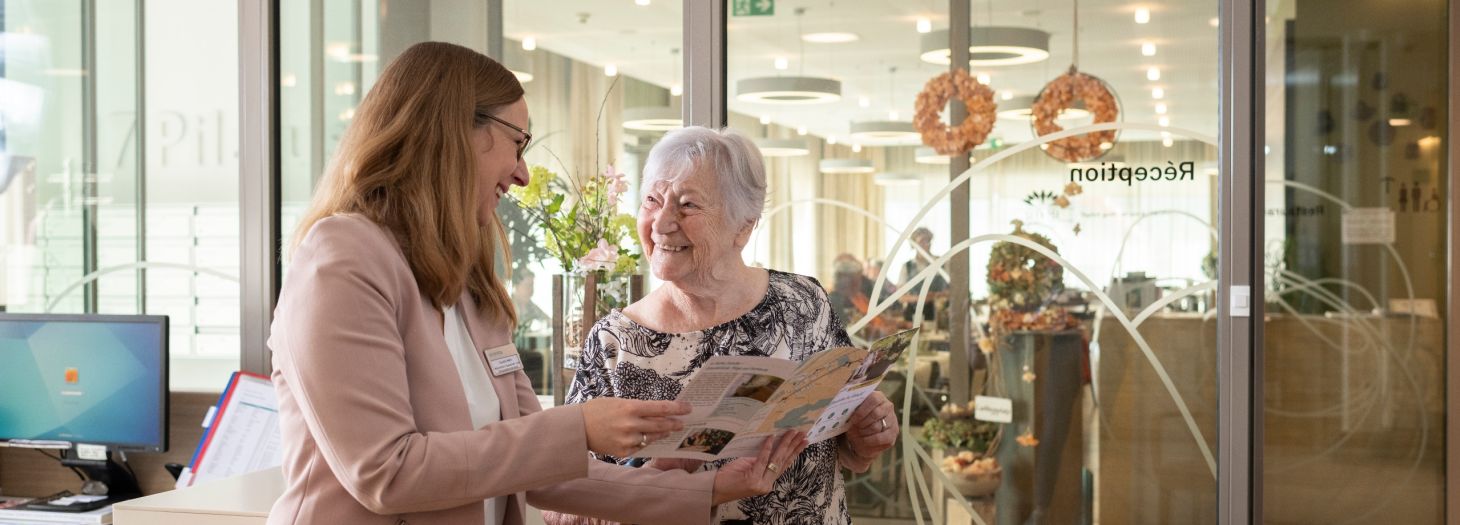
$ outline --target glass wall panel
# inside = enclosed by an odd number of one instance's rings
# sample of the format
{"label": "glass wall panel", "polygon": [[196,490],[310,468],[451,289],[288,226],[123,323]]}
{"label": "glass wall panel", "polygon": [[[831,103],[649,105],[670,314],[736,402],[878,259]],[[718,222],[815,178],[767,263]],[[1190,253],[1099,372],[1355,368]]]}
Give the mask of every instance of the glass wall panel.
{"label": "glass wall panel", "polygon": [[7,0],[0,2],[3,43],[0,47],[0,229],[5,248],[0,253],[0,308],[16,312],[162,313],[171,319],[172,386],[176,390],[220,390],[239,363],[237,22],[234,2],[180,0],[67,2]]}
{"label": "glass wall panel", "polygon": [[[1217,0],[1171,0],[1135,4],[1092,2],[995,2],[971,2],[972,54],[968,77],[989,88],[972,111],[992,126],[971,153],[968,203],[950,200],[950,157],[923,149],[933,144],[914,131],[920,94],[934,77],[948,71],[949,13],[947,2],[777,3],[772,14],[731,1],[728,26],[729,125],[777,146],[802,145],[795,156],[768,158],[772,201],[746,257],[751,262],[816,277],[828,288],[856,340],[868,340],[899,327],[922,326],[917,352],[883,386],[907,424],[902,444],[865,475],[844,474],[854,519],[911,522],[920,516],[935,523],[1211,523],[1216,521],[1216,328],[1218,48]],[[968,253],[971,312],[949,312],[949,279],[922,270],[958,252]],[[965,412],[974,396],[985,410],[1010,403],[1011,422],[984,422]],[[970,320],[970,349],[955,357],[949,331],[958,315]],[[971,239],[951,239],[957,208],[967,209]],[[1051,133],[1105,123],[1066,142]],[[949,124],[945,107],[930,101],[931,123]],[[1033,247],[1058,250],[1058,261]],[[1062,84],[1076,89],[1061,100]]]}
{"label": "glass wall panel", "polygon": [[[496,57],[517,74],[526,91],[533,144],[526,153],[527,164],[555,172],[564,186],[555,189],[570,192],[611,167],[624,175],[630,189],[621,198],[616,211],[629,214],[636,212],[638,179],[645,154],[666,130],[680,127],[682,8],[678,1],[608,3],[595,1],[541,2],[504,1],[503,57]],[[486,2],[466,0],[399,1],[322,0],[284,0],[280,5],[282,205],[281,233],[288,240],[357,105],[368,92],[380,70],[410,44],[430,40],[453,42],[487,53],[488,45]],[[505,198],[498,209],[511,235],[513,291],[521,318],[516,341],[540,394],[550,395],[556,383],[550,373],[553,301],[552,276],[564,274],[562,264],[546,250],[547,240],[532,214]],[[638,249],[635,235],[619,242],[625,249]]]}
{"label": "glass wall panel", "polygon": [[1450,169],[1447,165],[1449,108],[1447,2],[1434,0],[1392,2],[1278,0],[1268,1],[1266,65],[1266,128],[1265,331],[1263,521],[1269,523],[1444,523],[1445,353],[1450,328],[1446,327],[1448,231]]}

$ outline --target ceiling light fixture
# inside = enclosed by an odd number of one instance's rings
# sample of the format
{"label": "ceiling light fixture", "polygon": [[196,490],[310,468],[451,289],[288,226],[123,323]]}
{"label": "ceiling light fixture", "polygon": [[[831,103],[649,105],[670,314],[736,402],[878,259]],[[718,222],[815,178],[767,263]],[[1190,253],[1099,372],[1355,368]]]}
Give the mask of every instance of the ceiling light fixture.
{"label": "ceiling light fixture", "polygon": [[1146,24],[1150,22],[1151,15],[1149,9],[1145,8],[1138,8],[1134,14],[1134,21],[1138,24]]}
{"label": "ceiling light fixture", "polygon": [[919,164],[946,165],[951,164],[951,156],[939,154],[934,148],[924,146],[916,148],[914,154],[914,161]]}
{"label": "ceiling light fixture", "polygon": [[[852,149],[853,153],[860,153],[863,149],[861,144],[853,144]],[[1421,139],[1422,142],[1425,139]]]}
{"label": "ceiling light fixture", "polygon": [[797,133],[799,136],[803,136],[807,135],[808,131],[806,127],[805,126],[801,126],[797,128]]}
{"label": "ceiling light fixture", "polygon": [[931,21],[927,18],[919,18],[916,23],[916,29],[918,33],[922,34],[926,34],[932,31],[932,25]]}
{"label": "ceiling light fixture", "polygon": [[982,84],[987,85],[991,84],[991,75],[988,73],[979,73],[976,77],[977,81]]}
{"label": "ceiling light fixture", "polygon": [[1155,81],[1160,80],[1161,76],[1161,72],[1159,68],[1154,66],[1152,66],[1147,69],[1146,75],[1147,79],[1151,81]]}
{"label": "ceiling light fixture", "polygon": [[1166,103],[1157,103],[1155,106],[1155,112],[1158,114],[1166,114],[1168,109]]}
{"label": "ceiling light fixture", "polygon": [[804,156],[809,154],[810,150],[805,140],[756,138],[753,141],[761,151],[762,156],[767,157],[785,157]]}
{"label": "ceiling light fixture", "polygon": [[609,77],[614,77],[618,75],[618,69],[616,65],[611,63],[604,66],[604,74]]}
{"label": "ceiling light fixture", "polygon": [[525,37],[521,42],[522,49],[528,51],[534,51],[537,47],[536,39],[533,37]]}
{"label": "ceiling light fixture", "polygon": [[639,6],[646,6],[650,5],[651,1],[652,0],[635,0],[635,4]]}
{"label": "ceiling light fixture", "polygon": [[737,100],[770,104],[810,104],[834,102],[841,99],[841,82],[833,79],[814,77],[754,77],[738,80],[737,85]]}
{"label": "ceiling light fixture", "polygon": [[911,122],[899,121],[866,121],[862,122],[855,122],[850,125],[851,137],[871,142],[898,142],[917,139],[921,136]]}
{"label": "ceiling light fixture", "polygon": [[774,59],[774,65],[775,69],[780,70],[784,70],[788,69],[789,63],[787,58],[783,57],[778,57]]}
{"label": "ceiling light fixture", "polygon": [[1151,94],[1152,98],[1158,100],[1164,98],[1164,89],[1160,87],[1156,87],[1152,89]]}
{"label": "ceiling light fixture", "polygon": [[1141,45],[1141,54],[1148,57],[1156,55],[1157,50],[1155,44],[1151,42],[1146,42]]}
{"label": "ceiling light fixture", "polygon": [[[1001,118],[1015,120],[1029,120],[1033,118],[1032,107],[1036,99],[1036,96],[1018,96],[1000,104],[997,116]],[[1084,108],[1083,100],[1076,99],[1071,107],[1064,109],[1056,120],[1070,120],[1090,117],[1090,112]]]}
{"label": "ceiling light fixture", "polygon": [[682,96],[683,92],[683,88],[682,84],[675,83],[671,86],[670,90],[671,96]]}
{"label": "ceiling light fixture", "polygon": [[866,108],[870,106],[870,101],[869,97],[865,96],[861,96],[858,100],[858,105],[862,108]]}
{"label": "ceiling light fixture", "polygon": [[[970,66],[991,67],[1034,63],[1049,59],[1049,33],[1038,29],[1018,27],[997,27],[970,27]],[[921,38],[921,59],[925,62],[942,65],[951,64],[948,29],[925,33]]]}
{"label": "ceiling light fixture", "polygon": [[640,131],[666,131],[683,128],[682,112],[669,106],[652,106],[648,107],[635,107],[623,109],[623,116],[624,120],[622,126],[626,129]]}
{"label": "ceiling light fixture", "polygon": [[765,125],[769,125],[771,122],[771,117],[768,115],[762,115],[760,118],[760,124]]}
{"label": "ceiling light fixture", "polygon": [[819,161],[819,172],[826,174],[861,174],[874,173],[875,169],[873,161],[864,159],[838,158],[827,158]]}
{"label": "ceiling light fixture", "polygon": [[837,137],[833,135],[826,137],[826,140],[827,144],[831,145],[835,145],[839,142],[838,141]]}
{"label": "ceiling light fixture", "polygon": [[822,44],[847,43],[854,42],[860,40],[859,34],[848,32],[820,32],[818,33],[808,33],[802,35],[802,40],[806,42]]}
{"label": "ceiling light fixture", "polygon": [[1164,127],[1169,127],[1170,121],[1168,117],[1163,116],[1158,119],[1159,126]]}
{"label": "ceiling light fixture", "polygon": [[874,184],[881,186],[913,186],[920,185],[922,181],[922,175],[911,173],[892,173],[884,172],[875,174],[873,180]]}
{"label": "ceiling light fixture", "polygon": [[[799,76],[784,77],[753,77],[740,79],[737,83],[737,100],[771,104],[811,104],[835,102],[841,99],[841,82],[831,78]],[[805,12],[804,6],[795,9],[797,34],[801,34],[801,20]],[[798,65],[804,72],[804,43]],[[781,59],[777,59],[777,65],[779,69]]]}

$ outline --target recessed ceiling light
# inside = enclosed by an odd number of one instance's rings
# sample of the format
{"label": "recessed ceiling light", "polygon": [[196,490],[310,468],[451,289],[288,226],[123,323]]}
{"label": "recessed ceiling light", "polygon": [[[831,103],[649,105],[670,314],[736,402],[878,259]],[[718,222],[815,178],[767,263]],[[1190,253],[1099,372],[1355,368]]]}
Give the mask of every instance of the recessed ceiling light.
{"label": "recessed ceiling light", "polygon": [[916,23],[916,28],[918,33],[923,34],[928,33],[932,31],[932,24],[930,19],[924,18],[919,18]]}
{"label": "recessed ceiling light", "polygon": [[1152,66],[1147,69],[1146,75],[1147,79],[1151,81],[1155,81],[1160,80],[1161,76],[1161,72],[1158,67]]}
{"label": "recessed ceiling light", "polygon": [[1153,99],[1160,99],[1164,98],[1164,89],[1160,87],[1156,87],[1151,90],[1151,95]]}
{"label": "recessed ceiling light", "polygon": [[1009,90],[1005,90],[1000,93],[1001,100],[1006,100],[1004,101],[1010,100],[1014,98],[1014,93]]}
{"label": "recessed ceiling light", "polygon": [[1167,137],[1162,139],[1162,143],[1164,147],[1172,147],[1174,143],[1174,141],[1171,137]]}
{"label": "recessed ceiling light", "polygon": [[528,51],[532,51],[536,49],[537,45],[536,41],[534,37],[526,37],[522,40],[521,45],[522,49]]}
{"label": "recessed ceiling light", "polygon": [[835,145],[839,142],[838,141],[837,137],[833,135],[826,137],[826,140],[827,144],[831,145]]}
{"label": "recessed ceiling light", "polygon": [[1166,103],[1157,103],[1155,106],[1155,112],[1158,114],[1166,114],[1168,109]]}
{"label": "recessed ceiling light", "polygon": [[895,110],[890,110],[888,114],[888,120],[894,121],[899,120],[899,113]]}
{"label": "recessed ceiling light", "polygon": [[859,34],[848,32],[819,32],[817,33],[808,33],[802,35],[802,40],[807,42],[824,44],[843,43],[854,42],[860,40]]}
{"label": "recessed ceiling light", "polygon": [[665,106],[651,106],[627,108],[623,110],[623,127],[630,130],[643,131],[666,131],[683,128],[682,112],[673,108]]}
{"label": "recessed ceiling light", "polygon": [[683,92],[683,88],[681,84],[676,83],[671,86],[670,90],[671,96],[682,96]]}
{"label": "recessed ceiling light", "polygon": [[639,6],[646,6],[650,5],[651,1],[652,0],[635,0],[635,4]]}
{"label": "recessed ceiling light", "polygon": [[979,73],[976,77],[977,81],[981,84],[987,85],[991,84],[991,75],[987,73]]}
{"label": "recessed ceiling light", "polygon": [[838,80],[816,77],[754,77],[738,80],[737,85],[737,100],[770,104],[810,104],[834,102],[841,99],[841,84]]}
{"label": "recessed ceiling light", "polygon": [[799,136],[803,136],[807,135],[808,131],[806,127],[805,126],[801,126],[797,128],[797,133]]}
{"label": "recessed ceiling light", "polygon": [[[863,148],[861,144],[853,144],[852,149],[853,153],[860,152],[861,152]],[[1425,139],[1421,139],[1422,142]]]}
{"label": "recessed ceiling light", "polygon": [[1170,121],[1168,117],[1163,116],[1158,119],[1158,124],[1162,127],[1167,127],[1170,125]]}
{"label": "recessed ceiling light", "polygon": [[1140,24],[1144,24],[1149,23],[1150,19],[1150,13],[1149,9],[1145,8],[1138,8],[1135,12],[1134,17],[1135,23]]}
{"label": "recessed ceiling light", "polygon": [[771,117],[768,115],[762,115],[760,118],[760,124],[765,125],[769,125],[771,122]]}
{"label": "recessed ceiling light", "polygon": [[608,64],[604,66],[604,74],[609,77],[614,77],[618,75],[618,69],[615,64]]}
{"label": "recessed ceiling light", "polygon": [[1151,42],[1146,42],[1141,45],[1141,51],[1142,55],[1147,57],[1156,55],[1157,48],[1155,44]]}
{"label": "recessed ceiling light", "polygon": [[869,97],[861,96],[858,100],[858,105],[862,108],[866,108],[870,106],[870,101]]}
{"label": "recessed ceiling light", "polygon": [[864,159],[838,158],[827,158],[820,161],[818,166],[821,173],[830,174],[860,174],[873,173],[875,169],[873,161]]}
{"label": "recessed ceiling light", "polygon": [[752,141],[758,146],[763,157],[784,157],[803,156],[809,154],[810,150],[805,140],[789,139],[773,139],[757,138]]}
{"label": "recessed ceiling light", "polygon": [[[1037,29],[1018,27],[970,27],[970,66],[986,67],[1015,65],[1039,62],[1049,58],[1049,33]],[[921,36],[921,59],[925,62],[943,65],[951,64],[948,30],[937,30]]]}

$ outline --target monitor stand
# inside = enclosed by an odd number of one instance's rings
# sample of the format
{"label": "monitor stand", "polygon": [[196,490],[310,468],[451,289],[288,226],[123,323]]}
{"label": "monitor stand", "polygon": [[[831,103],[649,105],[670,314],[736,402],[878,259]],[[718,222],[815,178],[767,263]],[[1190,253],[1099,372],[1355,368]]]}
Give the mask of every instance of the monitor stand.
{"label": "monitor stand", "polygon": [[131,472],[112,459],[112,452],[107,452],[106,460],[85,460],[72,456],[73,450],[64,450],[62,454],[61,465],[80,470],[86,479],[79,493],[83,495],[98,495],[107,497],[96,501],[61,504],[55,499],[36,501],[24,505],[25,510],[35,510],[65,512],[86,512],[138,497],[142,494],[138,480]]}

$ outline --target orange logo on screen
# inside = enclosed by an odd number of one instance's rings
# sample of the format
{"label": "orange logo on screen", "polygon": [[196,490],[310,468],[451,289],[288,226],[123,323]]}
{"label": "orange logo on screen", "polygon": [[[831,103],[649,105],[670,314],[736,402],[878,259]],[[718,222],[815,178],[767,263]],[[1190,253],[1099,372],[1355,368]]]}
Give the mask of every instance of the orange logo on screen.
{"label": "orange logo on screen", "polygon": [[65,382],[69,384],[75,384],[79,383],[79,372],[77,368],[72,367],[65,370]]}

